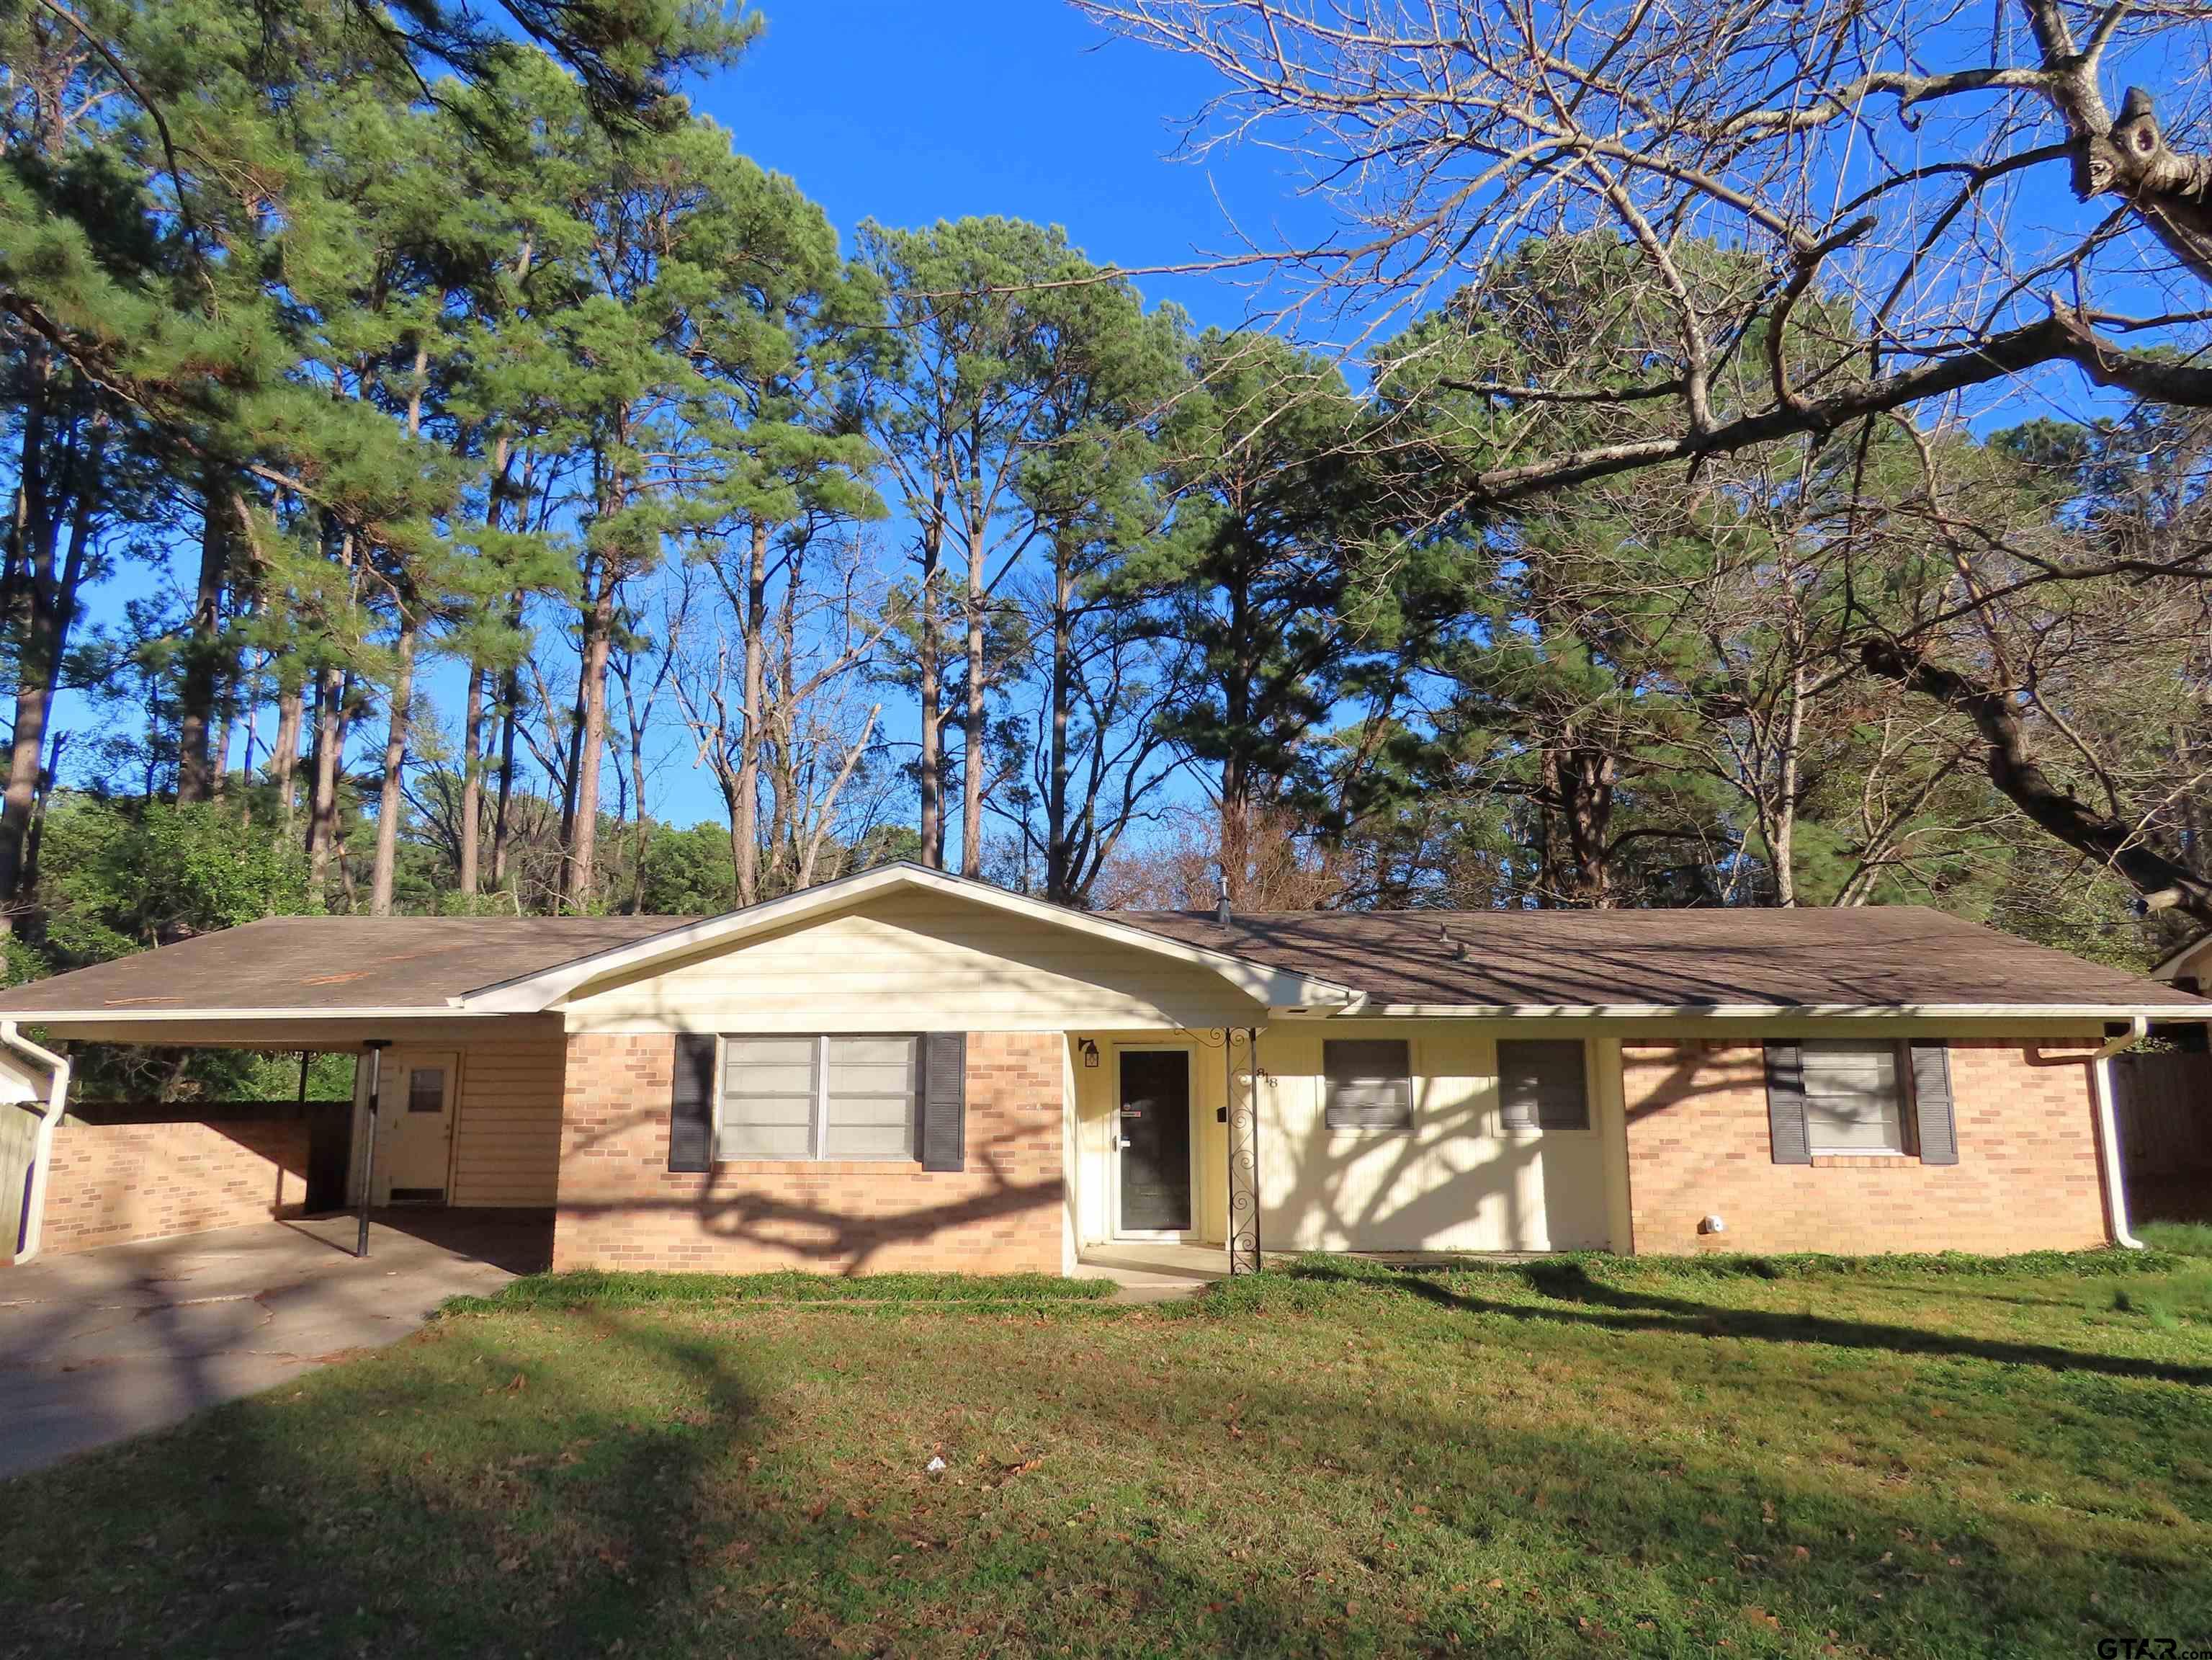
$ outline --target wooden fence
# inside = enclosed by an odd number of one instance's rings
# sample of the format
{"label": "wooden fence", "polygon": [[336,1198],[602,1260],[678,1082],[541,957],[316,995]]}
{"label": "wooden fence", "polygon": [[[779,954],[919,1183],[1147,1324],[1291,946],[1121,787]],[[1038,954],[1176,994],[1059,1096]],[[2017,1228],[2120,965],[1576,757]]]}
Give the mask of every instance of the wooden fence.
{"label": "wooden fence", "polygon": [[2114,1105],[2121,1141],[2124,1178],[2144,1215],[2196,1216],[2212,1201],[2212,1055],[2163,1052],[2117,1056],[2112,1063]]}

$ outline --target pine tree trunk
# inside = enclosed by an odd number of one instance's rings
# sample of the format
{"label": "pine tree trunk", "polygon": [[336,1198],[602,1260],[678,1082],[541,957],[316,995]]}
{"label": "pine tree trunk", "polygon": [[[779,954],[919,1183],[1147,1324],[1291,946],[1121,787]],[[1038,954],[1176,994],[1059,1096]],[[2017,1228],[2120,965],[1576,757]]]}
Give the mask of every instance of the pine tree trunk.
{"label": "pine tree trunk", "polygon": [[940,639],[935,581],[941,555],[942,520],[940,496],[939,514],[923,530],[923,556],[918,593],[917,662],[921,725],[919,791],[922,865],[939,870],[944,866],[943,777]]}
{"label": "pine tree trunk", "polygon": [[800,714],[791,690],[799,683],[797,647],[799,587],[796,580],[787,584],[775,624],[775,682],[783,691],[769,697],[759,749],[760,764],[769,783],[769,815],[763,844],[766,852],[764,892],[772,895],[793,892],[811,885],[799,853],[807,809],[798,779],[796,722]]}
{"label": "pine tree trunk", "polygon": [[389,702],[387,734],[381,775],[377,830],[372,874],[371,915],[383,916],[391,915],[395,876],[398,824],[404,805],[403,776],[409,736],[415,662],[417,642],[417,623],[403,609],[397,642],[397,665]]}
{"label": "pine tree trunk", "polygon": [[[769,808],[764,841],[767,855],[764,871],[765,891],[772,895],[791,892],[811,885],[801,869],[799,850],[805,829],[802,820],[805,809],[800,800],[794,764],[793,709],[787,701],[780,702],[771,717],[770,728],[763,739],[762,767],[767,781]],[[791,684],[787,665],[784,683]]]}
{"label": "pine tree trunk", "polygon": [[[68,546],[57,568],[56,524],[40,479],[20,480],[11,575],[21,587],[25,620],[18,652],[15,709],[4,798],[0,800],[0,937],[11,931],[33,876],[33,830],[46,782],[46,743],[63,660],[76,615],[90,550],[94,516],[100,503],[107,424],[105,416],[94,416],[70,483],[72,496]],[[37,436],[27,432],[25,458],[34,468],[42,464],[29,447]],[[34,494],[40,501],[35,512],[24,511]]]}
{"label": "pine tree trunk", "polygon": [[766,591],[769,528],[764,522],[752,526],[744,592],[744,610],[740,620],[743,648],[743,715],[732,818],[732,850],[737,903],[741,906],[754,904],[760,896],[758,800],[761,754],[765,714]]}
{"label": "pine tree trunk", "polygon": [[630,913],[642,914],[645,909],[647,857],[650,841],[650,824],[646,810],[645,724],[631,711],[629,751],[633,810],[633,848],[630,876]]}
{"label": "pine tree trunk", "polygon": [[1219,857],[1223,898],[1232,907],[1245,903],[1249,879],[1252,780],[1244,746],[1249,742],[1253,686],[1262,648],[1248,638],[1249,609],[1246,586],[1241,578],[1224,583],[1229,609],[1228,622],[1235,662],[1224,690],[1228,751],[1222,763],[1219,818]]}
{"label": "pine tree trunk", "polygon": [[[483,819],[484,689],[488,670],[473,657],[469,664],[464,724],[463,761],[456,883],[462,895],[474,897],[479,889],[479,849]],[[501,433],[495,441],[490,453],[485,515],[487,529],[499,529],[514,489],[512,470],[515,452],[510,435]],[[519,252],[516,280],[527,277],[532,260],[535,241],[526,236]],[[512,602],[516,623],[520,621],[520,598]],[[526,463],[524,489],[527,488],[528,468]],[[519,523],[522,513],[518,506],[514,514]]]}
{"label": "pine tree trunk", "polygon": [[177,798],[179,806],[212,800],[215,787],[211,742],[220,678],[222,605],[231,556],[234,528],[230,487],[211,463],[203,473],[204,516],[200,560],[189,637],[184,651],[179,691]]}
{"label": "pine tree trunk", "polygon": [[346,690],[343,670],[328,666],[318,672],[315,737],[313,755],[310,804],[306,843],[313,891],[319,896],[325,890],[337,827],[337,779],[341,767],[345,729],[344,702]]}
{"label": "pine tree trunk", "polygon": [[1791,647],[1795,659],[1790,677],[1790,708],[1784,730],[1778,783],[1769,841],[1778,906],[1794,909],[1797,903],[1794,865],[1794,830],[1800,783],[1804,716],[1805,672],[1802,640],[1792,630]]}
{"label": "pine tree trunk", "polygon": [[[735,771],[723,759],[718,758],[714,765],[717,781],[725,801],[734,891],[737,875],[744,862],[741,848],[744,843],[740,835],[738,804],[739,794]],[[741,905],[748,903],[739,891],[736,902]]]}
{"label": "pine tree trunk", "polygon": [[602,752],[605,745],[607,714],[607,672],[615,621],[615,581],[611,569],[604,571],[595,595],[585,612],[581,654],[579,719],[574,736],[574,764],[567,863],[566,897],[568,909],[580,912],[587,911],[595,898],[597,835]]}
{"label": "pine tree trunk", "polygon": [[484,714],[483,687],[484,670],[473,659],[468,666],[464,714],[462,772],[457,845],[457,886],[462,896],[475,897],[479,885],[478,856],[483,800],[482,746]]}
{"label": "pine tree trunk", "polygon": [[296,812],[295,777],[303,730],[304,689],[300,677],[289,663],[280,666],[277,699],[278,721],[270,758],[270,774],[277,796],[283,833],[289,836],[295,829]]}
{"label": "pine tree trunk", "polygon": [[225,799],[228,761],[236,727],[236,712],[234,700],[218,697],[220,717],[210,746],[210,800],[219,803]]}
{"label": "pine tree trunk", "polygon": [[986,526],[980,522],[981,509],[972,478],[968,520],[968,550],[965,605],[965,701],[963,727],[963,875],[979,879],[982,873],[982,802],[986,756],[985,731],[985,644],[984,571]]}
{"label": "pine tree trunk", "polygon": [[40,879],[40,860],[43,833],[51,801],[51,781],[59,775],[61,761],[68,734],[58,728],[52,733],[43,778],[44,784],[34,804],[29,830],[25,840],[21,889],[26,896],[34,893]]}
{"label": "pine tree trunk", "polygon": [[504,887],[507,880],[512,836],[511,806],[514,777],[520,693],[520,670],[509,669],[503,673],[501,683],[498,778],[494,812],[491,855],[491,883],[495,890]]}
{"label": "pine tree trunk", "polygon": [[33,598],[27,630],[20,648],[13,736],[3,805],[0,803],[0,934],[10,931],[25,897],[28,836],[40,794],[57,648],[50,609]]}
{"label": "pine tree trunk", "polygon": [[344,899],[344,909],[349,915],[359,910],[359,897],[353,867],[347,854],[343,829],[341,824],[333,840],[333,853]]}
{"label": "pine tree trunk", "polygon": [[[253,820],[253,757],[259,715],[258,696],[263,675],[273,659],[265,653],[259,666],[248,671],[241,678],[242,702],[237,704],[237,727],[242,735],[239,771],[240,791],[240,828],[250,829]],[[224,745],[227,763],[228,744]]]}
{"label": "pine tree trunk", "polygon": [[1071,562],[1055,548],[1048,718],[1048,766],[1046,834],[1046,898],[1054,903],[1073,903],[1073,836],[1067,816],[1071,763],[1068,741],[1073,693],[1073,645],[1074,584]]}
{"label": "pine tree trunk", "polygon": [[1611,757],[1570,725],[1547,744],[1542,763],[1542,781],[1547,806],[1545,854],[1547,903],[1568,907],[1608,909],[1613,904],[1610,878],[1609,847],[1614,766]]}

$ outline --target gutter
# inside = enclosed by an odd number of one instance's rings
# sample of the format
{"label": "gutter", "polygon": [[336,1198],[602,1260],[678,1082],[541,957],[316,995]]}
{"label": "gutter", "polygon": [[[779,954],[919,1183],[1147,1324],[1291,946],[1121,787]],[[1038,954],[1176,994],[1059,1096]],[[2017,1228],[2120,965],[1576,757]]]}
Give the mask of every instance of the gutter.
{"label": "gutter", "polygon": [[1483,1019],[1741,1020],[1923,1018],[1989,1018],[2113,1022],[2157,1019],[2163,1023],[2212,1023],[2212,999],[2157,1006],[2154,1016],[2141,1004],[1711,1004],[1523,1005],[1381,1004],[1361,994],[1340,1006],[1301,1006],[1273,1010],[1288,1018],[1457,1018]]}
{"label": "gutter", "polygon": [[2113,1243],[2123,1248],[2141,1250],[2145,1243],[2130,1232],[2110,1067],[2112,1056],[2140,1042],[2148,1032],[2148,1016],[2138,1013],[2130,1018],[2128,1031],[2108,1041],[2092,1055],[2093,1090],[2098,1118],[2100,1151],[2104,1163]]}
{"label": "gutter", "polygon": [[396,1006],[265,1007],[185,1006],[157,1008],[100,1007],[51,1009],[18,1009],[15,1014],[0,1017],[7,1025],[25,1019],[44,1025],[207,1024],[390,1022],[422,1019],[486,1018],[509,1012],[453,1006],[441,1004]]}
{"label": "gutter", "polygon": [[35,1258],[40,1249],[45,1196],[54,1131],[65,1110],[71,1066],[67,1060],[21,1037],[15,1019],[0,1019],[0,1043],[47,1071],[51,1081],[35,1135],[18,1250],[12,1259],[18,1264]]}

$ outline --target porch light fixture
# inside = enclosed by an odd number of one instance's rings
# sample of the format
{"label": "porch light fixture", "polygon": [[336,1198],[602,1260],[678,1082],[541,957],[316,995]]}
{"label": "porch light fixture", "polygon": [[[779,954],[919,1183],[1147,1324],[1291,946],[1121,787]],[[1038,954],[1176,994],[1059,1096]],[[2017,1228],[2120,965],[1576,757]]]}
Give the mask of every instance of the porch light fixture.
{"label": "porch light fixture", "polygon": [[1087,1068],[1097,1068],[1101,1063],[1101,1054],[1095,1040],[1087,1037],[1081,1040],[1080,1048],[1084,1066]]}

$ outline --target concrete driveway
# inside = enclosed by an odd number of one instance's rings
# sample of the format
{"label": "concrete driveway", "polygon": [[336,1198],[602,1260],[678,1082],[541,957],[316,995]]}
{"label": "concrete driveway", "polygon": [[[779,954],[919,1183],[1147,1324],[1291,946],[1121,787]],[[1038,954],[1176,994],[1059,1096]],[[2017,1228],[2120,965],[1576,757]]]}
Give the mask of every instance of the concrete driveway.
{"label": "concrete driveway", "polygon": [[357,1223],[350,1217],[278,1222],[94,1250],[0,1269],[0,1479],[54,1463],[75,1453],[173,1423],[216,1403],[252,1393],[414,1332],[446,1297],[490,1292],[543,1262],[550,1231],[545,1217],[528,1213],[446,1212],[379,1220],[365,1262],[351,1256]]}

